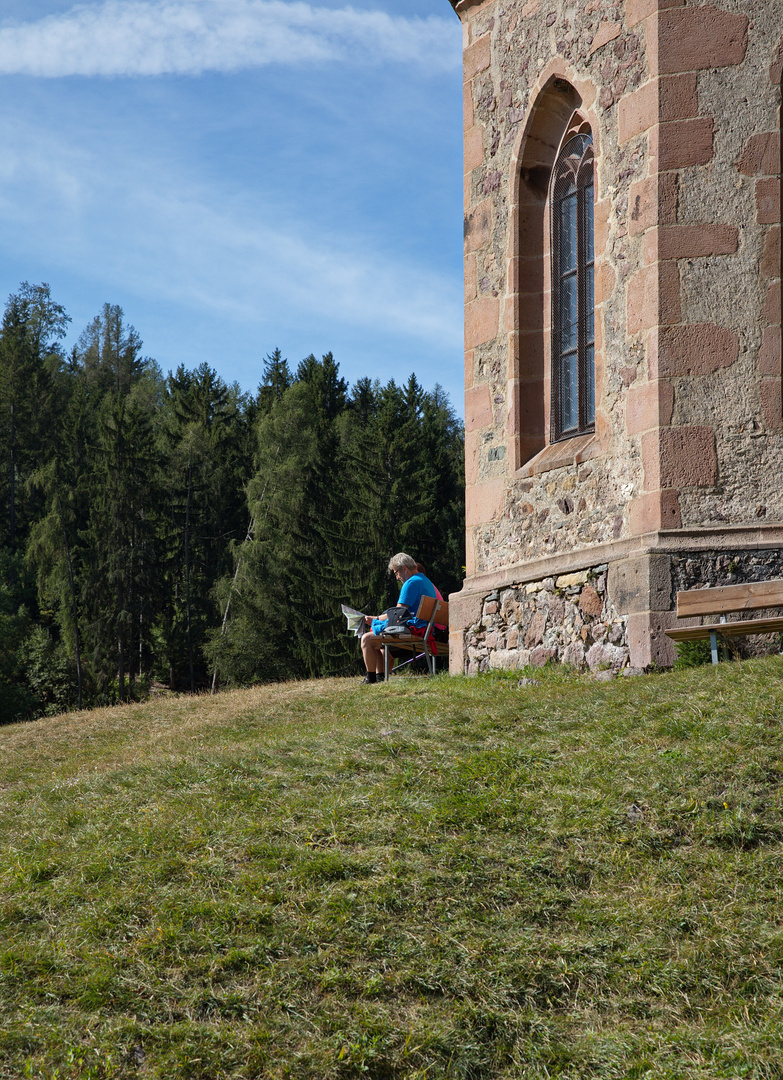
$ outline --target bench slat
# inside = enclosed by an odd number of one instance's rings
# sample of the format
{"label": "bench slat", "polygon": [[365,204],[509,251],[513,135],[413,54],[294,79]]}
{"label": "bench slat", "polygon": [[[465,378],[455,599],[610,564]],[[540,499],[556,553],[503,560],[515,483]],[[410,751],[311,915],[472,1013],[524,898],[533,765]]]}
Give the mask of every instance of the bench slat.
{"label": "bench slat", "polygon": [[783,581],[778,580],[702,589],[695,589],[677,593],[677,618],[709,614],[722,614],[741,611],[755,610],[767,607],[783,606]]}
{"label": "bench slat", "polygon": [[734,637],[752,634],[783,632],[783,618],[772,618],[720,623],[671,629],[665,630],[666,635],[676,641],[700,640],[708,638],[711,632],[716,632],[719,636]]}

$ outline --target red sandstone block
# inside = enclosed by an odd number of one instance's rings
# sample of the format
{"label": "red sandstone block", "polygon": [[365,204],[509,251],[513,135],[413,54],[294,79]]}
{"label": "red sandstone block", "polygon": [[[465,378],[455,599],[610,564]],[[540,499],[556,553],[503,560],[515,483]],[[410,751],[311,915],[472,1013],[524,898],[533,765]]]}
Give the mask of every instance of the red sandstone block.
{"label": "red sandstone block", "polygon": [[631,185],[629,204],[629,231],[631,235],[637,235],[656,225],[672,224],[676,223],[678,200],[678,178],[676,173],[662,173]]}
{"label": "red sandstone block", "polygon": [[474,124],[473,84],[467,81],[463,87],[463,130],[466,131],[470,130]]}
{"label": "red sandstone block", "polygon": [[477,431],[466,431],[465,436],[465,483],[467,487],[473,487],[478,481],[479,453],[480,442]]}
{"label": "red sandstone block", "polygon": [[468,303],[476,298],[478,293],[477,276],[477,260],[475,254],[467,254],[464,259],[464,302]]}
{"label": "red sandstone block", "polygon": [[776,176],[780,173],[781,163],[781,148],[780,133],[776,131],[754,134],[745,144],[741,155],[737,163],[738,170],[744,175],[757,176]]}
{"label": "red sandstone block", "polygon": [[761,380],[759,393],[762,418],[768,431],[778,432],[783,430],[783,420],[781,412],[781,378],[765,378]]}
{"label": "red sandstone block", "polygon": [[595,203],[594,208],[594,241],[595,255],[599,256],[604,252],[609,236],[609,223],[612,212],[611,199],[604,199]]}
{"label": "red sandstone block", "polygon": [[680,528],[682,523],[677,491],[662,491],[658,490],[640,496],[629,503],[629,522],[631,534],[636,536],[662,529],[671,529]]}
{"label": "red sandstone block", "polygon": [[[476,125],[465,133],[464,142],[464,171],[468,174],[478,167],[482,165],[484,156],[483,145],[483,129],[480,125]],[[466,191],[466,204],[469,198],[469,186]]]}
{"label": "red sandstone block", "polygon": [[599,25],[594,35],[590,47],[590,53],[592,54],[602,47],[618,37],[622,28],[622,24],[617,22],[610,22],[602,21]]}
{"label": "red sandstone block", "polygon": [[626,429],[630,436],[669,425],[673,414],[674,398],[674,389],[668,381],[658,380],[630,387],[626,398]]}
{"label": "red sandstone block", "polygon": [[[628,614],[627,632],[631,666],[638,668],[659,667],[671,667],[677,659],[673,641],[664,632],[677,623],[675,611],[649,611]],[[680,528],[679,507],[677,513],[677,524],[673,525],[668,521],[661,523],[661,528]]]}
{"label": "red sandstone block", "polygon": [[[607,416],[603,409],[597,403],[595,418],[595,431],[596,443],[601,454],[608,452],[614,438],[614,424]],[[603,368],[600,364],[598,357],[596,357],[596,401],[601,401],[603,382]],[[589,459],[580,455],[575,458],[577,464]]]}
{"label": "red sandstone block", "polygon": [[629,231],[632,236],[641,234],[658,223],[659,208],[657,175],[631,185],[629,199]]}
{"label": "red sandstone block", "polygon": [[498,298],[488,296],[478,298],[465,306],[465,347],[469,350],[496,338],[499,330],[499,321],[500,311]]}
{"label": "red sandstone block", "polygon": [[647,83],[639,89],[632,93],[627,95],[620,100],[618,114],[618,136],[620,144],[647,130],[658,122],[658,81],[654,80]]}
{"label": "red sandstone block", "polygon": [[602,260],[596,265],[595,286],[595,304],[600,305],[610,298],[614,290],[616,282],[616,274],[612,266],[607,262]]}
{"label": "red sandstone block", "polygon": [[683,6],[684,0],[626,0],[626,21],[629,28],[661,9]]}
{"label": "red sandstone block", "polygon": [[781,311],[781,304],[782,300],[781,291],[781,281],[779,279],[770,283],[767,290],[763,312],[763,317],[767,323],[776,324],[780,324],[782,320]]}
{"label": "red sandstone block", "polygon": [[486,199],[474,207],[465,215],[464,224],[464,248],[466,252],[476,251],[485,247],[490,241],[492,230],[492,199]]}
{"label": "red sandstone block", "polygon": [[[523,333],[528,333],[532,331],[540,331],[543,327],[543,298],[541,293],[519,294],[517,313],[519,330]],[[507,328],[512,329],[513,325]]]}
{"label": "red sandstone block", "polygon": [[669,76],[648,82],[638,90],[622,98],[619,104],[618,127],[618,139],[622,142],[649,129],[659,122],[688,119],[698,116],[697,78],[694,72]]}
{"label": "red sandstone block", "polygon": [[465,49],[463,55],[463,77],[465,81],[470,81],[481,71],[489,67],[491,60],[491,34],[485,34]]}
{"label": "red sandstone block", "polygon": [[755,191],[757,210],[757,221],[761,224],[769,224],[781,222],[781,183],[779,177],[765,179],[757,181]]}
{"label": "red sandstone block", "polygon": [[509,260],[509,273],[508,288],[511,293],[541,293],[543,289],[544,273],[544,262],[543,255],[533,255],[515,257]]}
{"label": "red sandstone block", "polygon": [[475,534],[473,530],[466,528],[465,547],[465,569],[466,577],[470,577],[476,573],[477,563],[475,548]]}
{"label": "red sandstone block", "polygon": [[748,39],[748,17],[743,14],[733,14],[708,5],[699,7],[661,12],[658,21],[657,44],[658,71],[662,74],[702,70],[737,65],[744,61]]}
{"label": "red sandstone block", "polygon": [[451,614],[452,608],[450,608],[450,619],[448,652],[449,658],[449,674],[453,676],[458,676],[466,674],[466,662],[465,633],[463,629],[453,629],[451,625],[452,616]]}
{"label": "red sandstone block", "polygon": [[506,484],[504,479],[499,478],[466,489],[466,523],[468,528],[497,520],[502,511],[505,493]]}
{"label": "red sandstone block", "polygon": [[765,327],[758,358],[758,372],[763,375],[781,377],[781,329],[779,325]]}
{"label": "red sandstone block", "polygon": [[493,414],[490,390],[488,384],[481,384],[467,391],[465,395],[465,432],[472,432],[490,425],[493,419]]}
{"label": "red sandstone block", "polygon": [[[738,227],[720,224],[691,225],[667,226],[658,229],[658,243],[657,250],[658,258],[664,260],[671,259],[692,258],[733,254],[738,250],[739,236]],[[647,236],[655,236],[649,232]]]}
{"label": "red sandstone block", "polygon": [[543,378],[544,362],[544,340],[545,336],[538,332],[520,333],[518,340],[519,358],[519,375],[520,381],[537,381]]}
{"label": "red sandstone block", "polygon": [[776,85],[780,85],[783,74],[783,39],[781,39],[776,51],[774,60],[770,67],[769,73],[770,81]]}
{"label": "red sandstone block", "polygon": [[466,351],[464,358],[465,380],[465,390],[471,389],[474,384],[474,377],[475,355],[474,351]]}
{"label": "red sandstone block", "polygon": [[681,120],[697,117],[699,112],[697,84],[697,77],[695,73],[681,73],[673,75],[665,76],[659,80],[660,87],[659,102],[659,117],[662,122],[666,121]]}
{"label": "red sandstone block", "polygon": [[679,323],[680,317],[679,269],[674,262],[664,264],[654,263],[641,269],[628,281],[626,315],[628,333],[634,334],[660,324]]}
{"label": "red sandstone block", "polygon": [[651,129],[650,140],[651,167],[661,172],[705,164],[713,158],[714,121],[711,116],[679,121],[668,121]]}
{"label": "red sandstone block", "polygon": [[544,250],[544,220],[543,215],[537,214],[520,213],[518,234],[518,250],[521,257],[536,257]]}
{"label": "red sandstone block", "polygon": [[680,291],[680,278],[679,269],[675,263],[671,263],[659,266],[658,291],[658,322],[662,325],[678,323],[681,318]]}
{"label": "red sandstone block", "polygon": [[661,327],[658,336],[656,373],[651,372],[651,377],[695,376],[708,374],[731,365],[738,359],[739,343],[737,336],[732,330],[711,324],[694,324],[690,325]]}
{"label": "red sandstone block", "polygon": [[514,405],[514,421],[517,426],[515,430],[526,437],[534,439],[538,448],[541,446],[545,429],[543,380],[522,381],[518,382],[518,391]]}
{"label": "red sandstone block", "polygon": [[776,278],[781,277],[781,230],[779,225],[768,229],[761,261],[760,272],[763,277]]}
{"label": "red sandstone block", "polygon": [[[715,433],[712,428],[702,427],[662,428],[658,433],[658,477],[653,467],[650,471],[651,488],[713,487],[718,477],[718,461],[715,452]],[[645,466],[645,483],[647,483],[648,470]]]}

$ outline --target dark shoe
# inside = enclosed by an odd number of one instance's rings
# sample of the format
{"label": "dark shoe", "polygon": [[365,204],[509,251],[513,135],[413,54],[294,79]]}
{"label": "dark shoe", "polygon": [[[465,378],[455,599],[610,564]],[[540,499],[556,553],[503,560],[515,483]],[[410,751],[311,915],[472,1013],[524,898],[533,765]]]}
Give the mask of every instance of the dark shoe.
{"label": "dark shoe", "polygon": [[[363,680],[362,679],[362,684],[372,684],[376,683],[376,672],[367,672]],[[382,676],[381,679],[382,682]]]}

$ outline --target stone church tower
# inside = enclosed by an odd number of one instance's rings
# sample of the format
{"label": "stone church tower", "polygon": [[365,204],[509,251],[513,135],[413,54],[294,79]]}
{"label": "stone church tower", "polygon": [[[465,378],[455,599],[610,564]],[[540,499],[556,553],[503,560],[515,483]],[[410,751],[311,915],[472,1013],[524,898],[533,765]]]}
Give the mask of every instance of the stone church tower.
{"label": "stone church tower", "polygon": [[451,670],[470,672],[557,660],[595,669],[670,665],[675,655],[663,631],[674,624],[674,594],[680,588],[783,577],[783,423],[781,403],[781,70],[783,63],[783,0],[452,0],[464,34],[465,327],[467,564],[463,589],[452,598]]}

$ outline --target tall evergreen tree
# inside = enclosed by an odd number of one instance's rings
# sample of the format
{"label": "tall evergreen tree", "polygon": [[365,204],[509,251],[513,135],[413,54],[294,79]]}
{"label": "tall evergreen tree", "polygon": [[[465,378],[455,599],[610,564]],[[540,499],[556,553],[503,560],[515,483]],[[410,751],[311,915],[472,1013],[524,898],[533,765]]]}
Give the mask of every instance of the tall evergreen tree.
{"label": "tall evergreen tree", "polygon": [[[462,430],[440,389],[428,395],[413,376],[404,387],[360,381],[350,398],[331,354],[318,361],[311,356],[299,365],[293,385],[270,403],[267,414],[259,419],[255,475],[248,486],[248,502],[254,525],[252,538],[243,544],[232,582],[234,610],[220,647],[224,677],[236,683],[271,677],[332,674],[349,671],[359,663],[355,642],[344,634],[341,600],[368,611],[381,610],[396,599],[398,590],[385,569],[390,555],[404,548],[424,561],[431,576],[447,590],[459,581],[462,558]],[[216,637],[212,643],[213,656],[219,651]]]}
{"label": "tall evergreen tree", "polygon": [[56,381],[62,365],[62,358],[58,343],[69,321],[61,306],[51,301],[49,285],[32,286],[23,281],[17,293],[11,295],[5,309],[0,337],[0,471],[0,527],[11,550],[22,550],[33,511],[23,500],[25,480],[56,443],[58,403],[56,393]]}
{"label": "tall evergreen tree", "polygon": [[138,382],[151,362],[141,356],[142,341],[134,327],[125,324],[122,308],[117,305],[105,303],[100,315],[96,316],[80,336],[77,347],[80,365],[88,384],[101,395],[107,391],[117,397],[126,396]]}
{"label": "tall evergreen tree", "polygon": [[159,464],[149,420],[132,398],[106,397],[99,426],[97,453],[93,475],[89,521],[83,540],[86,566],[81,602],[88,615],[87,631],[93,647],[93,661],[97,672],[107,683],[116,675],[118,700],[127,700],[127,681],[144,672],[149,660],[152,626],[157,614],[159,483]]}
{"label": "tall evergreen tree", "polygon": [[187,684],[192,691],[207,678],[202,656],[206,631],[218,618],[212,591],[220,575],[231,571],[230,543],[239,539],[247,522],[244,486],[248,473],[245,421],[248,400],[230,389],[208,365],[204,364],[191,373],[182,366],[168,379],[167,418],[165,429],[165,450],[168,461],[168,497],[166,555],[169,604],[163,622],[160,641],[168,661],[170,683],[178,686],[182,671],[187,668]]}

